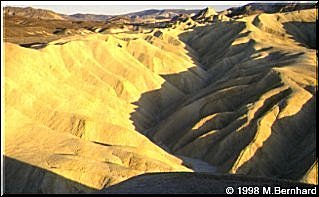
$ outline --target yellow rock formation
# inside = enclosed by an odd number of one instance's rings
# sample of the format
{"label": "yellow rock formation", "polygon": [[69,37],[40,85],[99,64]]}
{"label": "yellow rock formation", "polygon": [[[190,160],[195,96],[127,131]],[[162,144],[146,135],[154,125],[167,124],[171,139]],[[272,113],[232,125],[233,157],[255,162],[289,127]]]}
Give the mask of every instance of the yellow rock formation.
{"label": "yellow rock formation", "polygon": [[[259,14],[232,21],[221,21],[217,23],[189,28],[173,28],[155,29],[148,33],[132,33],[95,34],[72,36],[51,42],[42,49],[27,48],[6,42],[4,47],[5,63],[5,156],[60,176],[90,188],[99,190],[145,172],[193,171],[183,165],[183,161],[173,154],[200,159],[209,163],[219,172],[283,178],[318,184],[316,180],[317,174],[315,131],[316,122],[315,111],[315,100],[318,83],[316,78],[317,64],[315,45],[316,41],[316,10],[311,9],[279,14]],[[69,192],[75,190],[88,191],[75,185],[47,186],[57,184],[53,176],[48,174],[37,184],[41,192]],[[34,181],[35,171],[29,171],[19,191],[23,193],[28,181]],[[13,165],[7,167],[12,175],[26,173]]]}

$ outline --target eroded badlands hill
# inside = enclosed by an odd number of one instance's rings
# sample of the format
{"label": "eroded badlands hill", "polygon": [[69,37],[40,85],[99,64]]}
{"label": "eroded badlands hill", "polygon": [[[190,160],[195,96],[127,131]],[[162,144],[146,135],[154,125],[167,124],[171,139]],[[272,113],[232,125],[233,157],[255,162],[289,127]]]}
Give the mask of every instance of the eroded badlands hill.
{"label": "eroded badlands hill", "polygon": [[[201,24],[189,18],[170,28],[156,29],[148,33],[133,33],[74,35],[51,42],[40,48],[30,48],[7,42],[4,49],[5,59],[5,148],[6,164],[5,191],[46,193],[69,192],[89,192],[103,189],[137,175],[147,172],[206,171],[214,173],[235,173],[257,176],[281,178],[317,184],[316,133],[316,124],[315,104],[317,87],[316,30],[316,9],[309,9],[286,13],[253,15],[236,20],[219,21]],[[205,168],[197,167],[200,161],[209,163]]]}

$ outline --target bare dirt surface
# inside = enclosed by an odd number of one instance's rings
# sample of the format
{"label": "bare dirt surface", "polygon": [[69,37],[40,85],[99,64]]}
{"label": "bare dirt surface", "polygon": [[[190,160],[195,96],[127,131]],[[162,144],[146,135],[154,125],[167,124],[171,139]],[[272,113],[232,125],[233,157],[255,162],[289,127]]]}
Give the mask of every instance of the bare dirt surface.
{"label": "bare dirt surface", "polygon": [[257,185],[270,184],[296,185],[318,184],[316,145],[316,96],[318,85],[317,77],[316,32],[317,9],[308,9],[278,13],[258,13],[239,18],[230,18],[211,9],[206,9],[193,17],[184,15],[171,21],[137,28],[133,25],[124,24],[119,21],[111,23],[61,20],[37,20],[20,16],[5,16],[4,20],[5,134],[5,193],[88,193],[95,192],[118,193],[222,193],[227,184],[241,185],[259,183]]}

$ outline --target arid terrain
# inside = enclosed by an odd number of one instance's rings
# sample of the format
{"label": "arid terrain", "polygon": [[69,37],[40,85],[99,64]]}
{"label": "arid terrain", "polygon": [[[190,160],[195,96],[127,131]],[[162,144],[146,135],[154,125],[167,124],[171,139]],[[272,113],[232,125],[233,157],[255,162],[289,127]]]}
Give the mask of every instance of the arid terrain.
{"label": "arid terrain", "polygon": [[105,15],[63,15],[48,10],[8,7],[3,9],[4,33],[3,51],[4,55],[4,175],[4,193],[223,193],[226,186],[254,185],[311,187],[318,184],[318,161],[316,153],[316,95],[318,87],[318,71],[316,41],[317,8],[310,4],[264,5],[250,4],[245,6],[217,12],[212,8],[201,10],[152,10],[117,16]]}

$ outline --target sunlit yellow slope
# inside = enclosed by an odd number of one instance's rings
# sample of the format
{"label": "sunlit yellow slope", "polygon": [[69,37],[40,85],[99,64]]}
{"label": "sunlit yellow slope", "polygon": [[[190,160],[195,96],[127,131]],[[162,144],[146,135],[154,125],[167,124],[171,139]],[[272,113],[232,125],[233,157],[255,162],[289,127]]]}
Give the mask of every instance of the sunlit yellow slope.
{"label": "sunlit yellow slope", "polygon": [[315,24],[316,16],[314,9],[286,13],[254,15],[240,19],[227,21],[218,21],[211,24],[198,24],[190,19],[185,22],[193,26],[182,23],[171,28],[155,29],[148,33],[136,33],[96,34],[68,37],[52,42],[40,49],[26,48],[7,42],[4,47],[5,61],[5,156],[46,171],[40,180],[35,174],[41,171],[21,171],[17,165],[6,166],[10,172],[6,177],[14,184],[16,174],[24,177],[15,188],[18,192],[24,192],[30,182],[41,192],[54,192],[89,191],[74,184],[61,184],[50,172],[93,189],[101,189],[146,172],[191,171],[180,158],[190,157],[208,162],[216,173],[234,173],[290,179],[317,184],[317,166],[315,152],[315,129],[316,123],[315,104],[317,85],[316,73],[317,69]]}

